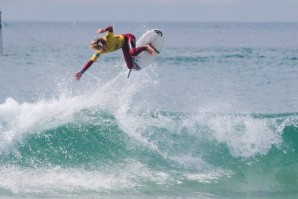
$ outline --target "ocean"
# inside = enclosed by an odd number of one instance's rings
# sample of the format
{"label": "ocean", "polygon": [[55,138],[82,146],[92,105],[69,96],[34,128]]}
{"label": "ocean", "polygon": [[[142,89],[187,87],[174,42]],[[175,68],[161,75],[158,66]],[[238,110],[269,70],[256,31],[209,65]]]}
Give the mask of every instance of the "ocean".
{"label": "ocean", "polygon": [[[215,22],[38,22],[3,22],[3,54],[0,58],[1,73],[0,86],[0,198],[8,199],[31,198],[164,198],[229,199],[298,199],[298,23]],[[124,65],[121,50],[101,56],[83,76],[79,82],[73,79],[73,74],[81,69],[93,54],[88,43],[98,35],[95,30],[112,24],[115,33],[134,33],[138,39],[146,30],[157,28],[162,30],[165,38],[164,48],[152,66],[131,73],[130,78],[126,78],[128,72]]]}

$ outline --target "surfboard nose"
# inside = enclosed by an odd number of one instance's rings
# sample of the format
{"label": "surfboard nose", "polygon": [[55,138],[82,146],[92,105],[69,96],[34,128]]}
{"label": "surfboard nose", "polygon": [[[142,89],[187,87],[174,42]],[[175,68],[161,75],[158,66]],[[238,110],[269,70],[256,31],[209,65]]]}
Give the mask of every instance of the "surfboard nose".
{"label": "surfboard nose", "polygon": [[155,29],[154,31],[160,36],[162,37],[162,33],[163,34],[160,30]]}

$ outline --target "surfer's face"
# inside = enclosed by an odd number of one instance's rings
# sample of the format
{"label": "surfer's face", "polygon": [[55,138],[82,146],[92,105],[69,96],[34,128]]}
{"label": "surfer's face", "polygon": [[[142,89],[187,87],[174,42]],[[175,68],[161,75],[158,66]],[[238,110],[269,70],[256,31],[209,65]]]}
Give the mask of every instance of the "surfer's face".
{"label": "surfer's face", "polygon": [[95,38],[90,44],[90,48],[97,50],[102,50],[100,51],[106,52],[108,50],[108,46],[105,40],[101,38]]}
{"label": "surfer's face", "polygon": [[107,51],[108,47],[109,46],[105,43],[99,43],[98,46],[103,52]]}
{"label": "surfer's face", "polygon": [[108,46],[106,42],[103,38],[99,38],[97,41],[97,48],[104,52],[106,52],[108,48]]}

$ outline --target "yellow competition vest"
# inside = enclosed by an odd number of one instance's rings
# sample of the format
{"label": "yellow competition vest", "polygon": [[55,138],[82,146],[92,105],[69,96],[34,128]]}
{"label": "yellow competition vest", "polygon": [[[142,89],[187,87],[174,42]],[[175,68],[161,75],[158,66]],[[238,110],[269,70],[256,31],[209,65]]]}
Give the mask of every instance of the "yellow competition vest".
{"label": "yellow competition vest", "polygon": [[124,36],[122,35],[114,35],[114,33],[112,32],[107,32],[107,33],[103,38],[106,42],[108,46],[107,51],[104,52],[100,50],[96,50],[93,56],[92,56],[91,60],[95,62],[101,54],[112,52],[117,50],[123,47],[124,43]]}

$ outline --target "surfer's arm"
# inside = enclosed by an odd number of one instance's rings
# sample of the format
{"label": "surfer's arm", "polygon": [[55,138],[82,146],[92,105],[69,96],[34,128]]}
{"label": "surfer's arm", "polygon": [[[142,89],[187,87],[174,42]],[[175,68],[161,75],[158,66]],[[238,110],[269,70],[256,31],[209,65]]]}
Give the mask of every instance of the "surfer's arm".
{"label": "surfer's arm", "polygon": [[109,32],[113,32],[113,27],[111,26],[109,26],[104,29],[99,29],[98,28],[97,33],[103,33],[108,31]]}
{"label": "surfer's arm", "polygon": [[101,54],[101,52],[100,51],[96,51],[89,61],[85,64],[81,71],[78,72],[74,74],[74,78],[78,81],[79,81],[85,71],[87,71],[90,66],[91,68],[91,66],[98,58]]}
{"label": "surfer's arm", "polygon": [[94,62],[93,60],[89,60],[84,66],[82,70],[76,73],[75,73],[73,77],[78,81],[80,80],[83,74]]}
{"label": "surfer's arm", "polygon": [[96,51],[89,61],[85,64],[82,70],[81,69],[82,74],[96,61],[101,54],[101,52],[100,51]]}
{"label": "surfer's arm", "polygon": [[89,60],[84,66],[82,70],[81,69],[82,75],[86,70],[87,72],[87,69],[95,62],[93,60]]}

